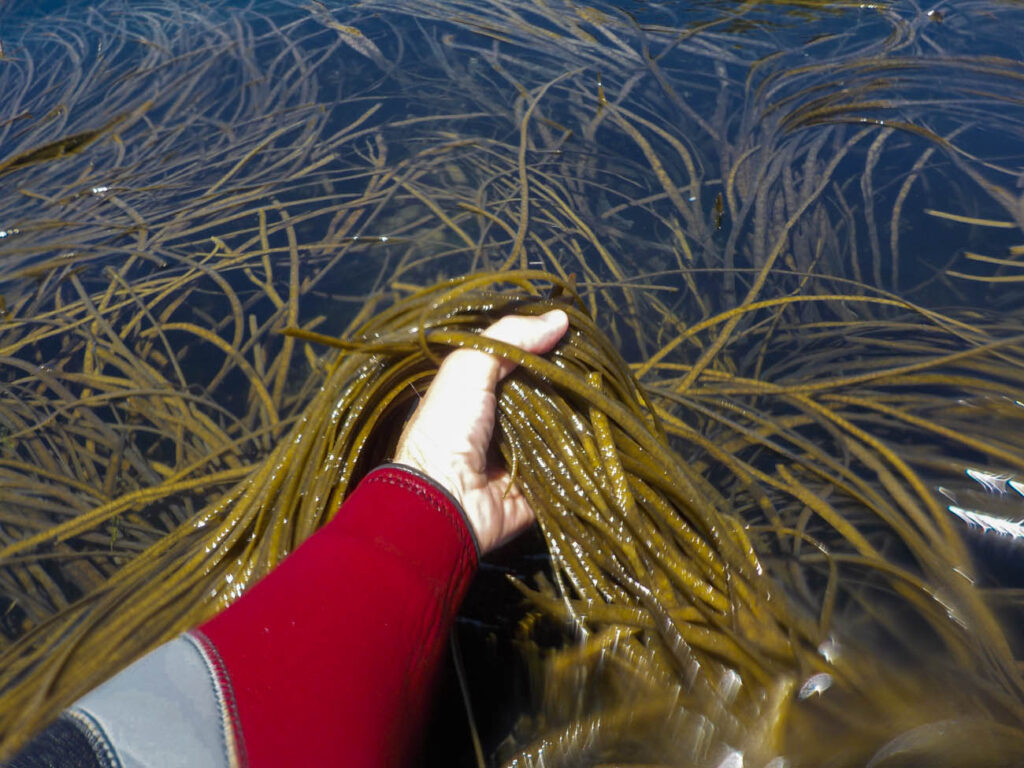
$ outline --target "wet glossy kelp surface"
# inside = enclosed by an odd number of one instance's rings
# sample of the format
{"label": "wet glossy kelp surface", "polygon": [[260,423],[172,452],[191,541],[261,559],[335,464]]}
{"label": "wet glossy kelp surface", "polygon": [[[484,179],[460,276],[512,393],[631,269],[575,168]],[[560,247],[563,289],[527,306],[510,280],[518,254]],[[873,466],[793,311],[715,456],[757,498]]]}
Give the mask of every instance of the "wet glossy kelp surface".
{"label": "wet glossy kelp surface", "polygon": [[[539,510],[546,556],[528,542],[502,559],[520,582],[488,568],[459,628],[485,760],[520,765],[1015,765],[1024,751],[1015,558],[1024,498],[1022,299],[1024,276],[1024,82],[1019,3],[624,3],[33,3],[0,1],[0,630],[0,727],[9,750],[74,697],[148,648],[224,606],[327,519],[348,487],[380,456],[441,355],[502,311],[573,307],[573,334],[550,365],[528,358],[501,396],[501,450]],[[528,661],[519,678],[484,671],[521,653]],[[472,757],[471,740],[438,754]]]}

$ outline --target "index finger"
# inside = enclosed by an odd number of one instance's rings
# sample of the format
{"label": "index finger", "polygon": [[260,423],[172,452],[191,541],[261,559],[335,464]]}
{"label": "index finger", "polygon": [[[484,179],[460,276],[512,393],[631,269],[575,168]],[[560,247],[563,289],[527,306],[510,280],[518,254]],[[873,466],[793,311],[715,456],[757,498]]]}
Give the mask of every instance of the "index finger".
{"label": "index finger", "polygon": [[[568,327],[568,317],[563,310],[556,309],[538,316],[509,315],[502,318],[483,331],[481,335],[519,348],[530,353],[543,354],[551,350],[564,335]],[[443,362],[434,381],[444,387],[482,389],[493,391],[498,382],[515,368],[516,363],[477,350],[459,349],[447,356]]]}

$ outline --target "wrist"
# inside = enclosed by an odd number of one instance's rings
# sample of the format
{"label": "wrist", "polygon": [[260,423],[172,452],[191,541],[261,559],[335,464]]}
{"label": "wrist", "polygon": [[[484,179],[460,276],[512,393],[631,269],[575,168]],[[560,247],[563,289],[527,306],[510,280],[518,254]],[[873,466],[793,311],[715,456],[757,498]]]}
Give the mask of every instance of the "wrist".
{"label": "wrist", "polygon": [[476,526],[468,514],[462,501],[449,484],[437,478],[412,457],[402,454],[395,457],[394,461],[379,466],[375,469],[382,469],[391,468],[403,471],[412,475],[427,483],[443,495],[458,512],[473,542],[478,562],[484,553]]}

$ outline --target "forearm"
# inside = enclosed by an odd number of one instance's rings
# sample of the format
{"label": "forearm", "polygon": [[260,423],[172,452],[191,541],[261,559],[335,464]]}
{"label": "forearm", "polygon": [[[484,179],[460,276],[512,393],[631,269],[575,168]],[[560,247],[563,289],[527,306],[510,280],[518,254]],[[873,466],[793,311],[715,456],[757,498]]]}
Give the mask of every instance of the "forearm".
{"label": "forearm", "polygon": [[453,503],[433,485],[404,471],[385,467],[365,478],[334,520],[233,607],[200,628],[221,653],[234,688],[242,730],[251,765],[343,765],[378,766],[401,765],[418,733],[429,691],[451,623],[477,564],[470,534]]}
{"label": "forearm", "polygon": [[[477,556],[470,532],[453,502],[433,484],[401,468],[379,468],[365,479],[329,523],[231,607],[192,633],[154,651],[76,704],[68,713],[76,727],[97,729],[117,751],[116,733],[125,749],[146,751],[131,741],[152,730],[148,748],[156,759],[138,765],[305,765],[396,766],[406,763],[419,737],[430,689],[451,623],[476,567]],[[161,754],[163,738],[171,749],[186,742],[210,755],[207,759]],[[147,719],[146,700],[155,717]]]}

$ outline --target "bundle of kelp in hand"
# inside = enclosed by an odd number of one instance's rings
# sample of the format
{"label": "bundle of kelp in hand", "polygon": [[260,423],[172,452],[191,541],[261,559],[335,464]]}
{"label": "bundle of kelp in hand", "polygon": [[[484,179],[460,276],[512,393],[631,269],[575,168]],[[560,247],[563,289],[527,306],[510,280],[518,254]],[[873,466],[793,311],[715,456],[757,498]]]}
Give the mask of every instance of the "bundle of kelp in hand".
{"label": "bundle of kelp in hand", "polygon": [[[833,765],[986,765],[1024,757],[1024,734],[1012,726],[1024,711],[1018,667],[1003,632],[972,580],[959,536],[925,495],[913,498],[914,472],[880,443],[871,443],[835,410],[829,410],[795,389],[768,390],[755,428],[741,425],[741,410],[718,391],[655,385],[643,387],[579,300],[571,281],[546,273],[523,271],[463,277],[412,293],[368,319],[344,341],[291,327],[287,335],[304,343],[341,347],[319,390],[285,438],[236,485],[144,551],[77,603],[29,632],[4,654],[2,724],[8,748],[77,696],[147,649],[210,616],[264,574],[328,519],[361,476],[391,455],[403,422],[448,350],[465,346],[508,358],[519,365],[500,387],[496,446],[534,508],[551,554],[552,576],[522,590],[542,613],[566,629],[566,646],[543,655],[536,719],[522,725],[507,758],[513,765],[667,764],[692,766]],[[504,313],[539,314],[557,306],[569,313],[570,331],[559,346],[543,359],[477,334]],[[45,532],[48,541],[65,539],[114,515],[110,505]],[[846,446],[847,465],[801,435],[814,428]],[[723,366],[704,375],[720,385],[744,385]],[[729,441],[710,440],[707,424],[716,420],[734,430]],[[161,503],[159,491],[126,501],[133,509]],[[772,398],[803,404],[804,413],[773,411]],[[874,468],[867,480],[851,467]]]}
{"label": "bundle of kelp in hand", "polygon": [[[437,327],[424,333],[428,343],[473,347],[515,360],[519,366],[499,390],[499,448],[536,512],[551,556],[556,587],[539,577],[540,590],[521,589],[542,613],[562,623],[579,642],[554,652],[537,652],[537,717],[520,729],[519,741],[532,732],[537,740],[504,756],[514,766],[653,764],[726,766],[757,765],[987,765],[1024,757],[1024,733],[1011,726],[1022,712],[1018,671],[1001,630],[968,576],[969,564],[958,534],[941,515],[928,521],[928,505],[898,493],[907,518],[895,521],[889,508],[879,517],[893,528],[874,544],[880,526],[867,509],[829,505],[779,463],[774,477],[740,458],[739,444],[715,445],[676,412],[708,410],[708,397],[687,401],[666,387],[641,388],[619,353],[563,282],[550,275],[529,275],[553,283],[554,299],[511,293],[464,294],[459,312],[476,332],[495,315],[474,316],[474,305],[496,312],[542,313],[558,302],[571,316],[568,337],[546,360],[486,339]],[[789,426],[762,415],[765,427],[754,443]],[[802,463],[834,463],[810,445]],[[502,278],[496,275],[461,282],[454,292]],[[807,519],[816,516],[832,532],[813,535]],[[731,507],[746,496],[755,513],[742,516]],[[842,584],[838,564],[846,562],[858,573]],[[895,635],[910,652],[889,648]],[[898,483],[883,479],[885,489],[895,493]],[[879,443],[880,456],[895,457]]]}

